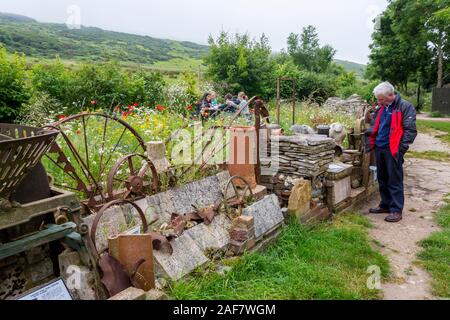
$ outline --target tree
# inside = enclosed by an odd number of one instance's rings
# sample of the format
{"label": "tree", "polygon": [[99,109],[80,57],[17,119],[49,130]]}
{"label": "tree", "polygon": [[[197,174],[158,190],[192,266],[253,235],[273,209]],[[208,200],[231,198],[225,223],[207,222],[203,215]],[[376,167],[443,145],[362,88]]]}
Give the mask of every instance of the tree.
{"label": "tree", "polygon": [[56,99],[62,103],[70,103],[73,101],[69,101],[71,94],[71,74],[60,60],[58,58],[55,62],[48,64],[40,63],[33,66],[30,75],[31,83],[35,91],[48,94],[52,98]]}
{"label": "tree", "polygon": [[19,114],[20,106],[29,100],[30,94],[26,84],[25,59],[18,55],[14,55],[8,57],[6,50],[0,47],[0,122],[13,122]]}
{"label": "tree", "polygon": [[[419,0],[415,1],[403,0],[391,0],[387,8],[381,17],[381,28],[373,33],[373,42],[371,46],[370,64],[368,68],[368,76],[374,79],[379,78],[392,81],[393,83],[406,85],[409,80],[418,80],[420,82],[434,82],[439,87],[443,85],[445,72],[449,67],[448,61],[450,54],[448,35],[450,26],[449,0]],[[430,81],[430,75],[436,71],[437,76],[434,81]]]}
{"label": "tree", "polygon": [[328,45],[321,47],[319,43],[319,38],[315,27],[311,25],[304,28],[303,29],[302,35],[291,33],[288,38],[288,54],[292,57],[295,64],[303,69],[313,72],[320,72],[318,73],[326,72],[332,63],[336,52],[337,51]]}
{"label": "tree", "polygon": [[232,38],[225,32],[221,32],[217,39],[209,38],[210,51],[205,60],[207,67],[207,76],[212,80],[220,85],[224,91],[235,93],[239,91],[244,91],[251,95],[257,95],[266,96],[266,93],[274,81],[274,63],[270,57],[271,53],[271,49],[268,43],[268,39],[263,34],[258,41],[250,39],[248,34],[241,35],[237,34]]}

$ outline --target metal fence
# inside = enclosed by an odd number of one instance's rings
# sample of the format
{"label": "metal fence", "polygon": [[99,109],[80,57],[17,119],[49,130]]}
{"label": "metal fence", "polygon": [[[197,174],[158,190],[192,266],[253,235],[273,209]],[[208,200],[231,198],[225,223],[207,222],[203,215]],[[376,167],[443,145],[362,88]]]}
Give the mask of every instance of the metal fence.
{"label": "metal fence", "polygon": [[434,88],[433,90],[432,107],[432,111],[434,112],[438,112],[444,115],[450,115],[450,88],[446,87],[447,88]]}

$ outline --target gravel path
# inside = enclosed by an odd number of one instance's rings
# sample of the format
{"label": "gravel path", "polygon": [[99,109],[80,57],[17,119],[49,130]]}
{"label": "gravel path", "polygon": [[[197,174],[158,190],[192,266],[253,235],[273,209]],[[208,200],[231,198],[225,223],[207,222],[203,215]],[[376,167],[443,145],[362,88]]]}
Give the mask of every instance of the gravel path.
{"label": "gravel path", "polygon": [[[374,227],[370,232],[371,236],[380,247],[380,251],[389,258],[392,267],[393,277],[390,282],[382,284],[382,288],[385,300],[414,300],[435,299],[431,292],[429,274],[415,263],[417,253],[422,250],[418,243],[440,228],[433,219],[434,213],[445,203],[441,200],[450,192],[450,163],[419,159],[406,159],[405,164],[405,194],[406,200],[403,220],[396,224],[391,224],[384,221],[385,215],[367,215]],[[438,149],[436,142],[432,136],[421,135],[415,144],[414,149],[423,151]],[[379,199],[373,199],[361,209],[366,213],[370,207],[376,207],[379,203]]]}

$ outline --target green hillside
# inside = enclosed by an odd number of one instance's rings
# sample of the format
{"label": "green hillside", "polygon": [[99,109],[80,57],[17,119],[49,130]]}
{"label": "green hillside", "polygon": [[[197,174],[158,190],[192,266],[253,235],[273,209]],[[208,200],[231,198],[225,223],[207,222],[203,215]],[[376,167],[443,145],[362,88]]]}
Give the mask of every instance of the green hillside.
{"label": "green hillside", "polygon": [[351,72],[351,71],[355,72],[358,76],[362,77],[364,74],[366,70],[366,65],[360,64],[357,63],[344,60],[335,59],[335,61],[337,64],[342,66],[347,71]]}
{"label": "green hillside", "polygon": [[68,29],[65,24],[41,23],[29,18],[17,15],[0,13],[0,42],[11,52],[20,52],[32,57],[52,58],[58,57],[68,60],[108,60],[112,59],[125,62],[148,64],[180,58],[193,59],[199,59],[208,52],[208,47],[189,42],[183,42],[159,39],[147,36],[142,36],[104,30],[92,27],[81,27],[81,29]]}
{"label": "green hillside", "polygon": [[[69,63],[83,61],[96,61],[117,60],[124,66],[132,68],[137,65],[144,65],[148,68],[170,73],[189,70],[197,72],[202,64],[202,58],[208,51],[208,46],[196,44],[191,42],[167,40],[118,32],[108,31],[93,27],[81,27],[81,29],[68,29],[65,24],[41,23],[31,18],[14,14],[0,13],[0,45],[5,46],[8,51],[23,53],[33,62],[58,57]],[[365,70],[364,65],[342,60],[335,60],[338,64],[343,66],[348,71],[355,71],[357,75],[362,76]]]}

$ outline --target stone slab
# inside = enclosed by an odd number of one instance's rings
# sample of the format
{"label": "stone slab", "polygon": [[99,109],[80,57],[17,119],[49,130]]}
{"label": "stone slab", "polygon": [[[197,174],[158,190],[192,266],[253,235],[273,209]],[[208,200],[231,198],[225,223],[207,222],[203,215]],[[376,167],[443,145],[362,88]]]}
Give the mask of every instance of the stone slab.
{"label": "stone slab", "polygon": [[231,226],[231,222],[225,215],[221,214],[221,215],[216,216],[210,225],[207,225],[203,223],[185,231],[183,234],[188,236],[195,241],[197,245],[203,252],[207,249],[211,248],[216,249],[223,249],[227,247],[230,241],[229,230]]}
{"label": "stone slab", "polygon": [[173,249],[173,253],[172,255],[158,251],[154,251],[155,265],[157,271],[160,275],[169,277],[173,280],[177,280],[190,273],[195,269],[204,265],[209,261],[201,249],[193,239],[184,232],[181,236],[171,242]]}
{"label": "stone slab", "polygon": [[267,196],[261,200],[243,210],[243,215],[248,216],[254,216],[255,231],[255,235],[257,239],[263,236],[267,232],[271,230],[278,225],[284,221],[284,217],[281,210],[277,196],[274,194],[272,194]]}

